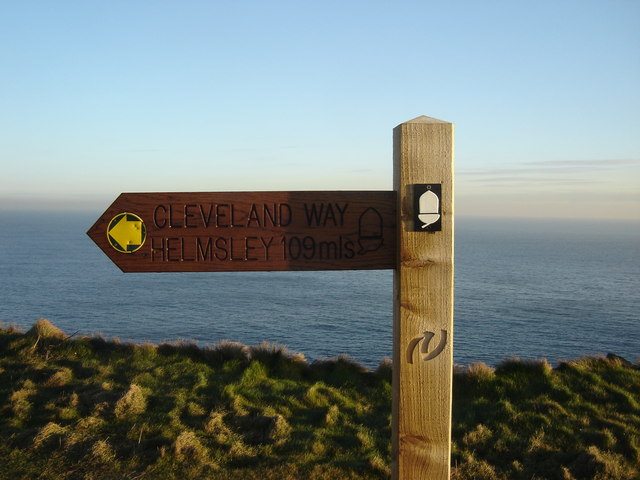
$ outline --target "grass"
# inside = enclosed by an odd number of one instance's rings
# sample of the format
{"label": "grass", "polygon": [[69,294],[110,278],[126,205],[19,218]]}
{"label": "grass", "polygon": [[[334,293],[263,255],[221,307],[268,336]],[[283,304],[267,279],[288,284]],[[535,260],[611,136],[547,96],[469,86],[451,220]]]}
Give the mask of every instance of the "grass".
{"label": "grass", "polygon": [[457,466],[453,477],[457,479],[605,479],[632,480],[640,477],[640,368],[614,355],[603,358],[592,358],[563,363],[554,369],[545,361],[527,361],[513,360],[504,362],[494,370],[484,365],[471,366],[455,376],[453,412],[453,464]]}
{"label": "grass", "polygon": [[[0,478],[41,479],[279,479],[386,479],[390,474],[391,367],[386,361],[373,373],[346,358],[312,363],[271,343],[248,347],[228,341],[205,349],[188,343],[155,346],[126,344],[99,338],[71,338],[43,319],[25,334],[11,327],[0,328]],[[547,362],[505,361],[494,369],[480,363],[456,370],[454,377],[452,479],[466,479],[603,479],[640,479],[640,368],[620,358],[611,356],[564,363],[553,369]]]}

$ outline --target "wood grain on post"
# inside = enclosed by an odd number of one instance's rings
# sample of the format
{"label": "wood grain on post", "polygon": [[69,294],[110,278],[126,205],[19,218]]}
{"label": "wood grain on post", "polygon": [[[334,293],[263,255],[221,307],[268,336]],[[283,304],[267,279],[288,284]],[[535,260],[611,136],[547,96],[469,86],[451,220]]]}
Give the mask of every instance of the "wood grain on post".
{"label": "wood grain on post", "polygon": [[[394,130],[394,188],[398,196],[397,240],[399,256],[394,278],[393,388],[393,478],[397,480],[433,480],[450,479],[451,411],[453,350],[453,124],[422,116],[397,126]],[[414,188],[416,184],[440,184],[441,230],[436,232],[414,231],[414,220],[420,212],[414,212]]]}

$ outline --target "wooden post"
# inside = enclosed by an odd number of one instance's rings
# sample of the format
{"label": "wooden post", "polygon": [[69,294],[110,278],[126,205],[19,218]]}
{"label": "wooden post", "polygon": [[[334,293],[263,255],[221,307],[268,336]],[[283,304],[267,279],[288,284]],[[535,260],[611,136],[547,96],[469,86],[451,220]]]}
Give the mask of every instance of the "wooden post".
{"label": "wooden post", "polygon": [[[394,274],[393,397],[392,439],[393,443],[393,479],[398,480],[441,480],[450,478],[452,373],[453,365],[453,152],[453,124],[422,116],[397,126],[394,130],[394,188],[398,196],[397,245],[399,256]],[[433,232],[427,224],[437,218],[439,223]],[[424,218],[424,226],[417,218]],[[431,190],[424,198],[420,195]]]}

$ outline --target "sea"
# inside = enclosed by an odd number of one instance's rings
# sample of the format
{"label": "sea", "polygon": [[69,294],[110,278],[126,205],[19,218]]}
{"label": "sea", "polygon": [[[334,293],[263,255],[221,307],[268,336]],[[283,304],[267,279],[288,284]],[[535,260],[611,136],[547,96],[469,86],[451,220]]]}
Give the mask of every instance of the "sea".
{"label": "sea", "polygon": [[[346,355],[371,370],[392,354],[392,270],[371,271],[184,273],[123,274],[85,234],[102,212],[34,212],[0,211],[0,322],[26,330],[39,318],[48,319],[70,336],[95,335],[138,343],[193,342],[204,347],[226,340],[252,345],[265,341],[281,345],[314,361]],[[553,364],[586,356],[614,354],[640,362],[640,222],[472,218],[458,217],[455,226],[454,362],[461,365],[483,362],[493,366],[508,358],[546,359]]]}

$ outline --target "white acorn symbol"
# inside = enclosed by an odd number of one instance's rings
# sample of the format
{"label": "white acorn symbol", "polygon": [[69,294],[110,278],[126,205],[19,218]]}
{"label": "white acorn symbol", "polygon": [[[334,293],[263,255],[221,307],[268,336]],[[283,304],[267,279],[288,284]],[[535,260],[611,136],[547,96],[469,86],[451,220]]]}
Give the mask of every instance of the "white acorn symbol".
{"label": "white acorn symbol", "polygon": [[429,190],[420,196],[419,203],[419,212],[418,219],[423,222],[422,229],[436,222],[440,219],[439,208],[439,198],[433,191]]}

